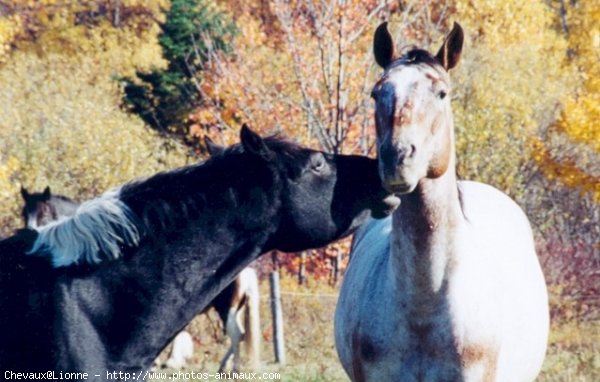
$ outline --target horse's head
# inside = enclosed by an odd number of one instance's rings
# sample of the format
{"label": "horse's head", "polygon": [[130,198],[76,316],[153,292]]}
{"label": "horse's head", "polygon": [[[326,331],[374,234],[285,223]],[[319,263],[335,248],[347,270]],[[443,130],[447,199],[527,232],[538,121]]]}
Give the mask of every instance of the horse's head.
{"label": "horse's head", "polygon": [[294,251],[321,246],[349,234],[367,219],[370,211],[374,217],[385,217],[399,204],[399,199],[385,191],[377,174],[377,161],[366,157],[327,154],[322,152],[301,147],[281,140],[269,138],[263,139],[244,126],[241,133],[241,142],[245,151],[261,158],[275,173],[281,188],[280,198],[281,202],[280,212],[281,220],[277,231],[270,240],[271,247],[286,251]]}
{"label": "horse's head", "polygon": [[448,71],[458,63],[463,45],[463,30],[456,22],[454,27],[435,56],[424,50],[412,49],[400,57],[396,57],[393,39],[387,29],[387,23],[383,23],[377,28],[374,38],[374,53],[377,63],[385,70],[383,75],[373,88],[372,95],[375,101],[375,108],[379,172],[386,188],[396,193],[412,192],[422,178],[437,178],[446,172],[453,158],[453,126],[450,99],[450,82]]}
{"label": "horse's head", "polygon": [[21,192],[24,202],[24,206],[22,210],[22,216],[24,220],[25,227],[35,229],[57,219],[56,212],[50,203],[51,193],[50,188],[46,187],[42,193],[29,193],[26,188],[21,187]]}

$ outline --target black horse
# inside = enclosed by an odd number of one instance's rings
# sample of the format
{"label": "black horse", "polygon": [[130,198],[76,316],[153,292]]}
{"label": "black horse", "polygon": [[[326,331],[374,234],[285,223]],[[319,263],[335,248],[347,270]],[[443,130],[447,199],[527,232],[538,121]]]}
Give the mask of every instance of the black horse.
{"label": "black horse", "polygon": [[110,380],[116,373],[142,373],[172,338],[254,259],[264,252],[275,249],[292,252],[322,246],[349,234],[368,218],[369,211],[378,218],[389,214],[399,201],[384,190],[378,177],[376,161],[365,157],[331,155],[307,149],[273,138],[263,139],[244,126],[241,131],[241,144],[233,146],[203,163],[156,175],[145,180],[127,184],[81,205],[74,216],[34,231],[26,229],[0,243],[0,372],[55,371],[86,373],[89,380]]}
{"label": "black horse", "polygon": [[[230,358],[234,357],[233,370],[238,371],[241,363],[240,350],[240,343],[244,341],[249,364],[256,369],[260,363],[260,329],[258,280],[255,271],[250,268],[246,268],[209,303],[203,313],[214,307],[221,319],[224,332],[230,339],[231,345],[221,362],[219,372],[224,370]],[[42,192],[30,192],[25,188],[21,186],[21,194],[23,201],[22,214],[25,228],[39,229],[55,221],[73,216],[80,204],[66,196],[52,193],[48,185]],[[177,340],[178,336],[174,339],[170,357],[166,362],[167,367],[180,368],[184,366],[187,358],[192,356],[193,347],[188,349],[185,345],[187,339],[192,340],[189,332],[181,335],[185,340]],[[225,148],[217,145],[208,138],[205,142],[211,155],[224,152]]]}

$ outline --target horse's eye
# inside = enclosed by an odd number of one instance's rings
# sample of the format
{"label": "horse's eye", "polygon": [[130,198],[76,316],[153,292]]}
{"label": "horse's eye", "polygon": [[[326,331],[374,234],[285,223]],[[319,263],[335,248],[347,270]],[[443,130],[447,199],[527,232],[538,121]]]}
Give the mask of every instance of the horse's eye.
{"label": "horse's eye", "polygon": [[447,95],[447,92],[443,90],[438,93],[439,98],[443,100]]}
{"label": "horse's eye", "polygon": [[313,170],[317,171],[318,172],[322,171],[325,166],[325,162],[322,160],[313,164]]}
{"label": "horse's eye", "polygon": [[314,173],[321,174],[324,170],[326,166],[326,162],[324,156],[322,155],[317,155],[312,158],[311,169]]}

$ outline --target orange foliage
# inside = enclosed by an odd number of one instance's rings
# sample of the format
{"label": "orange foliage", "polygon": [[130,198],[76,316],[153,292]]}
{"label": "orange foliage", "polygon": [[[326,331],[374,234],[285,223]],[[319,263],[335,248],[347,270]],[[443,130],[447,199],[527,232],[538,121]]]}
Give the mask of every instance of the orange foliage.
{"label": "orange foliage", "polygon": [[227,4],[236,18],[240,34],[235,43],[236,56],[227,57],[214,53],[203,75],[201,87],[206,103],[191,115],[196,135],[203,127],[206,134],[223,143],[235,142],[240,123],[248,122],[263,133],[282,133],[312,147],[319,146],[328,152],[368,152],[369,142],[367,131],[372,126],[372,115],[368,91],[372,82],[371,31],[379,13],[385,11],[385,2],[371,1],[341,3],[261,1],[254,5],[246,5],[251,11],[241,12],[237,4]]}
{"label": "orange foliage", "polygon": [[533,158],[539,165],[542,171],[547,178],[551,180],[556,179],[568,187],[577,188],[584,192],[589,192],[593,194],[596,201],[600,203],[600,176],[596,176],[587,173],[578,167],[574,160],[568,158],[561,161],[555,159],[546,145],[540,140],[536,138],[532,140],[533,150]]}

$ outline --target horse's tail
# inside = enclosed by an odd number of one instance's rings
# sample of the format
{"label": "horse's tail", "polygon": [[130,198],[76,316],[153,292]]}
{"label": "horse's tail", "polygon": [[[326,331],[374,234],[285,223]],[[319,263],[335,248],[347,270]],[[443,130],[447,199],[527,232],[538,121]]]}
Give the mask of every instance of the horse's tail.
{"label": "horse's tail", "polygon": [[260,324],[259,303],[260,293],[258,283],[258,278],[255,270],[247,267],[243,272],[244,292],[246,295],[246,311],[244,317],[244,342],[249,366],[256,370],[260,364]]}

